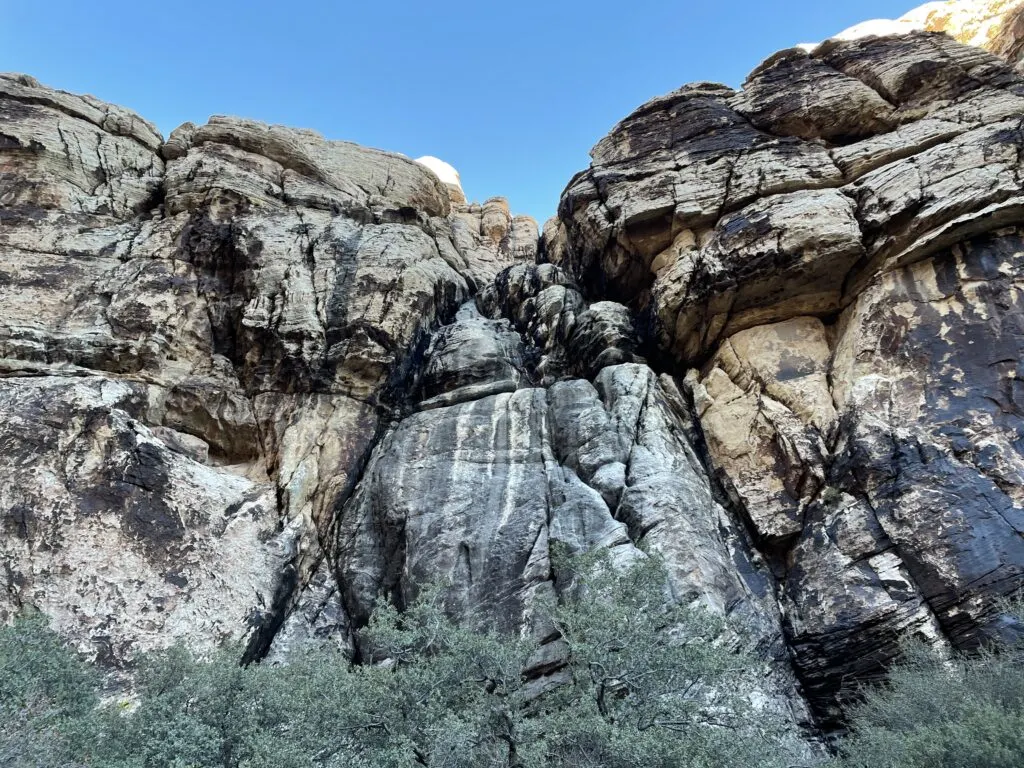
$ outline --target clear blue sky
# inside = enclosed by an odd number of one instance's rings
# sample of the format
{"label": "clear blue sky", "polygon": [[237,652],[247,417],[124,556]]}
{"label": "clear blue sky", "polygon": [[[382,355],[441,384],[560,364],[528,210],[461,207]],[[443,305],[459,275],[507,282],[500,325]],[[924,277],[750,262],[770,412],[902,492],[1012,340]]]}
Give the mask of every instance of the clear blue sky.
{"label": "clear blue sky", "polygon": [[544,219],[554,213],[561,190],[575,172],[587,166],[589,148],[634,106],[695,79],[740,85],[747,72],[775,50],[826,37],[864,19],[897,17],[917,4],[912,0],[616,0],[525,0],[521,2],[369,0],[196,1],[192,0],[0,0],[0,71],[23,71],[56,88],[87,93],[135,109],[166,133],[184,121],[204,122],[210,114],[231,114],[318,130],[329,138],[345,139],[414,156],[433,154],[457,167],[470,200],[505,195],[515,211]]}

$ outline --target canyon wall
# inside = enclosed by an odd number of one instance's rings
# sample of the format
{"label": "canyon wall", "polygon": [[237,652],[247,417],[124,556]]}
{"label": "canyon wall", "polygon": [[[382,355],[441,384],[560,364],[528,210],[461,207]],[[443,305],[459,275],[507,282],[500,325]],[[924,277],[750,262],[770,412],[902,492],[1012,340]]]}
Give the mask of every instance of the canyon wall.
{"label": "canyon wall", "polygon": [[751,698],[797,728],[836,723],[845,692],[880,675],[908,634],[946,648],[966,648],[1019,629],[998,607],[1024,581],[1024,295],[1023,79],[1005,59],[934,32],[834,40],[773,55],[738,90],[702,82],[641,105],[599,142],[542,230],[499,199],[468,205],[458,184],[405,157],[282,127],[223,117],[176,129],[167,139],[129,110],[42,86],[27,75],[0,75],[0,559],[3,565],[0,619],[36,607],[85,654],[117,667],[142,651],[184,641],[200,648],[243,639],[247,659],[282,658],[306,643],[328,643],[356,655],[356,633],[380,595],[404,605],[427,583],[444,583],[448,611],[478,626],[532,634],[545,645],[530,676],[557,676],[561,645],[543,610],[568,587],[556,553],[607,549],[619,565],[657,553],[668,566],[670,599],[704,606],[726,618],[730,642],[751,647],[763,666]]}

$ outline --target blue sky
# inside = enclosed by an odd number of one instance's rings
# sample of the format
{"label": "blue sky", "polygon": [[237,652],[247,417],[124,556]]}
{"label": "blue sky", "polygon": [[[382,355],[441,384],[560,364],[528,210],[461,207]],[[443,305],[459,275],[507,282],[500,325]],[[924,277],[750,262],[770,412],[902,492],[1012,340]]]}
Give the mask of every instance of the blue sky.
{"label": "blue sky", "polygon": [[698,79],[740,85],[746,73],[777,49],[826,37],[864,19],[897,17],[917,4],[912,0],[683,0],[675,2],[647,0],[527,0],[523,2],[366,0],[223,1],[81,0],[0,0],[0,71],[23,71],[56,88],[87,93],[133,108],[158,125],[165,135],[183,121],[204,122],[210,114],[232,114],[314,129],[326,135],[416,156],[433,154],[457,167],[470,200],[505,195],[515,211],[543,220],[555,212],[559,194],[571,176],[588,164],[588,151],[618,120],[647,99]]}

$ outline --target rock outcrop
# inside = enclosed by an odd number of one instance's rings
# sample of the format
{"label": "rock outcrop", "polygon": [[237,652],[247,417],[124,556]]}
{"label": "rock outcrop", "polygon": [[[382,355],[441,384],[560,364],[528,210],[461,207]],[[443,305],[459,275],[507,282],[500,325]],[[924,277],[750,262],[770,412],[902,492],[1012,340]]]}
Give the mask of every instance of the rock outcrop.
{"label": "rock outcrop", "polygon": [[645,321],[655,367],[684,376],[716,475],[780,580],[780,597],[794,660],[818,713],[829,713],[844,686],[879,673],[906,632],[964,649],[982,640],[991,625],[999,597],[1020,589],[1023,575],[1020,422],[1015,385],[1021,349],[1018,274],[1024,258],[1021,155],[1024,82],[1006,62],[940,35],[923,34],[827,42],[812,51],[782,51],[757,69],[739,91],[708,85],[690,86],[640,107],[594,148],[592,166],[573,180],[562,197],[559,222],[545,228],[549,254],[593,296],[614,295]]}
{"label": "rock outcrop", "polygon": [[0,556],[4,565],[0,619],[35,605],[84,651],[119,666],[139,651],[183,640],[200,646],[245,638],[247,659],[284,658],[299,644],[325,642],[358,654],[355,633],[381,595],[405,605],[426,583],[441,583],[450,614],[478,626],[533,634],[549,647],[535,677],[557,668],[558,642],[543,608],[568,588],[555,553],[607,549],[616,564],[658,553],[668,566],[672,599],[703,605],[726,618],[729,642],[756,647],[764,671],[751,699],[794,728],[834,724],[849,687],[880,675],[908,633],[942,646],[968,648],[1014,626],[1000,620],[998,600],[1024,583],[1024,403],[1018,401],[1024,325],[1021,283],[1024,266],[1024,81],[1006,61],[936,33],[832,41],[772,56],[738,89],[694,84],[640,106],[592,150],[592,165],[572,179],[544,233],[500,198],[469,205],[450,167],[231,117],[180,127],[165,141],[150,124],[127,110],[43,87],[26,76],[0,76]]}
{"label": "rock outcrop", "polygon": [[45,88],[26,77],[0,79],[3,115],[0,351],[4,410],[5,514],[6,612],[23,603],[38,604],[81,643],[101,643],[127,652],[195,632],[197,611],[218,631],[198,634],[213,640],[253,633],[253,653],[261,654],[328,552],[337,511],[352,494],[385,423],[405,400],[432,330],[450,320],[478,283],[487,280],[525,250],[516,238],[529,231],[529,219],[488,222],[490,208],[508,212],[500,203],[453,210],[448,191],[429,170],[403,157],[321,138],[313,133],[224,118],[178,128],[165,144],[149,124],[125,110]]}
{"label": "rock outcrop", "polygon": [[[961,43],[983,48],[1019,66],[1024,60],[1024,1],[1016,0],[940,0],[936,2],[930,2],[912,10],[895,20],[876,19],[858,24],[836,35],[836,40],[852,40],[872,36],[907,34],[920,31],[943,32]],[[814,44],[804,44],[803,48],[814,49]]]}

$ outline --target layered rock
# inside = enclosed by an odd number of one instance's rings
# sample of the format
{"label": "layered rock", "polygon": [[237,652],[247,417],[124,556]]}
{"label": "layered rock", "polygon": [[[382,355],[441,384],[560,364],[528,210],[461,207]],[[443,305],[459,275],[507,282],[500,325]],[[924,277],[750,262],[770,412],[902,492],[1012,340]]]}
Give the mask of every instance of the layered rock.
{"label": "layered rock", "polygon": [[[861,23],[838,34],[834,39],[849,40],[872,36],[904,34],[920,31],[943,32],[962,43],[983,48],[1018,65],[1022,62],[1024,35],[1024,4],[1019,0],[948,0],[928,3],[912,10],[895,20],[874,20]],[[807,49],[814,45],[805,45]]]}
{"label": "layered rock", "polygon": [[685,376],[716,476],[781,580],[780,597],[794,660],[818,713],[831,718],[837,695],[856,682],[878,675],[908,633],[963,649],[984,639],[999,611],[998,600],[1022,587],[1020,464],[1015,386],[1020,312],[1017,285],[1023,219],[1020,127],[1024,82],[1005,61],[937,34],[832,40],[810,50],[782,51],[753,72],[740,92],[709,85],[689,86],[640,107],[594,148],[592,166],[572,180],[562,197],[559,221],[545,228],[546,253],[581,283],[587,296],[614,295],[649,322],[655,364]]}
{"label": "layered rock", "polygon": [[556,670],[561,649],[545,610],[571,586],[556,554],[605,548],[620,566],[655,552],[668,566],[670,599],[702,605],[726,618],[727,641],[755,646],[765,673],[750,698],[790,725],[810,723],[804,697],[827,726],[850,686],[879,675],[909,633],[941,646],[969,648],[991,636],[1000,600],[1024,582],[1024,408],[1017,402],[1021,345],[1020,275],[1024,236],[1021,154],[1024,82],[1005,61],[936,33],[884,38],[854,35],[771,57],[737,90],[702,82],[640,106],[593,149],[591,167],[572,179],[544,233],[500,198],[468,204],[450,167],[232,117],[179,127],[165,142],[145,120],[123,109],[49,89],[23,76],[0,76],[0,466],[0,552],[5,566],[0,618],[35,605],[83,649],[116,665],[180,638],[199,646],[245,637],[248,659],[285,659],[298,645],[326,642],[359,656],[355,632],[381,596],[404,606],[428,583],[440,584],[449,613],[476,626],[533,634],[546,645],[533,677]]}
{"label": "layered rock", "polygon": [[405,605],[426,583],[444,583],[450,613],[483,626],[534,633],[549,646],[536,676],[558,667],[559,650],[546,608],[569,585],[552,552],[607,548],[621,565],[657,551],[668,563],[674,600],[701,603],[730,619],[733,641],[759,648],[766,676],[752,696],[790,724],[807,720],[785,648],[772,577],[707,477],[691,415],[674,381],[645,366],[635,318],[623,304],[588,300],[564,271],[538,261],[538,227],[499,199],[468,205],[426,167],[396,155],[320,138],[314,133],[229,118],[180,127],[165,142],[137,116],[10,77],[6,82],[3,199],[2,430],[8,480],[3,489],[6,616],[34,604],[82,647],[119,665],[137,652],[183,639],[197,645],[247,637],[247,659],[284,658],[301,643],[328,642],[357,654],[352,635],[382,595]]}
{"label": "layered rock", "polygon": [[525,264],[505,269],[477,295],[476,303],[485,316],[509,319],[534,351],[532,371],[535,378],[546,385],[568,376],[592,377],[604,367],[618,363],[644,361],[637,351],[640,343],[634,319],[624,305],[607,301],[588,303],[579,289],[564,271],[550,264],[529,265]]}
{"label": "layered rock", "polygon": [[[42,87],[27,77],[0,78],[4,119],[0,200],[3,204],[0,345],[7,475],[3,508],[17,534],[2,539],[6,578],[4,615],[27,603],[44,606],[59,627],[80,641],[118,648],[119,658],[194,631],[197,643],[251,635],[253,655],[261,655],[322,561],[338,509],[352,493],[388,413],[403,402],[433,328],[449,320],[477,282],[515,260],[507,237],[464,248],[447,190],[431,172],[406,158],[294,130],[226,117],[177,129],[165,144],[152,126],[126,110]],[[133,576],[106,564],[124,555]]]}

